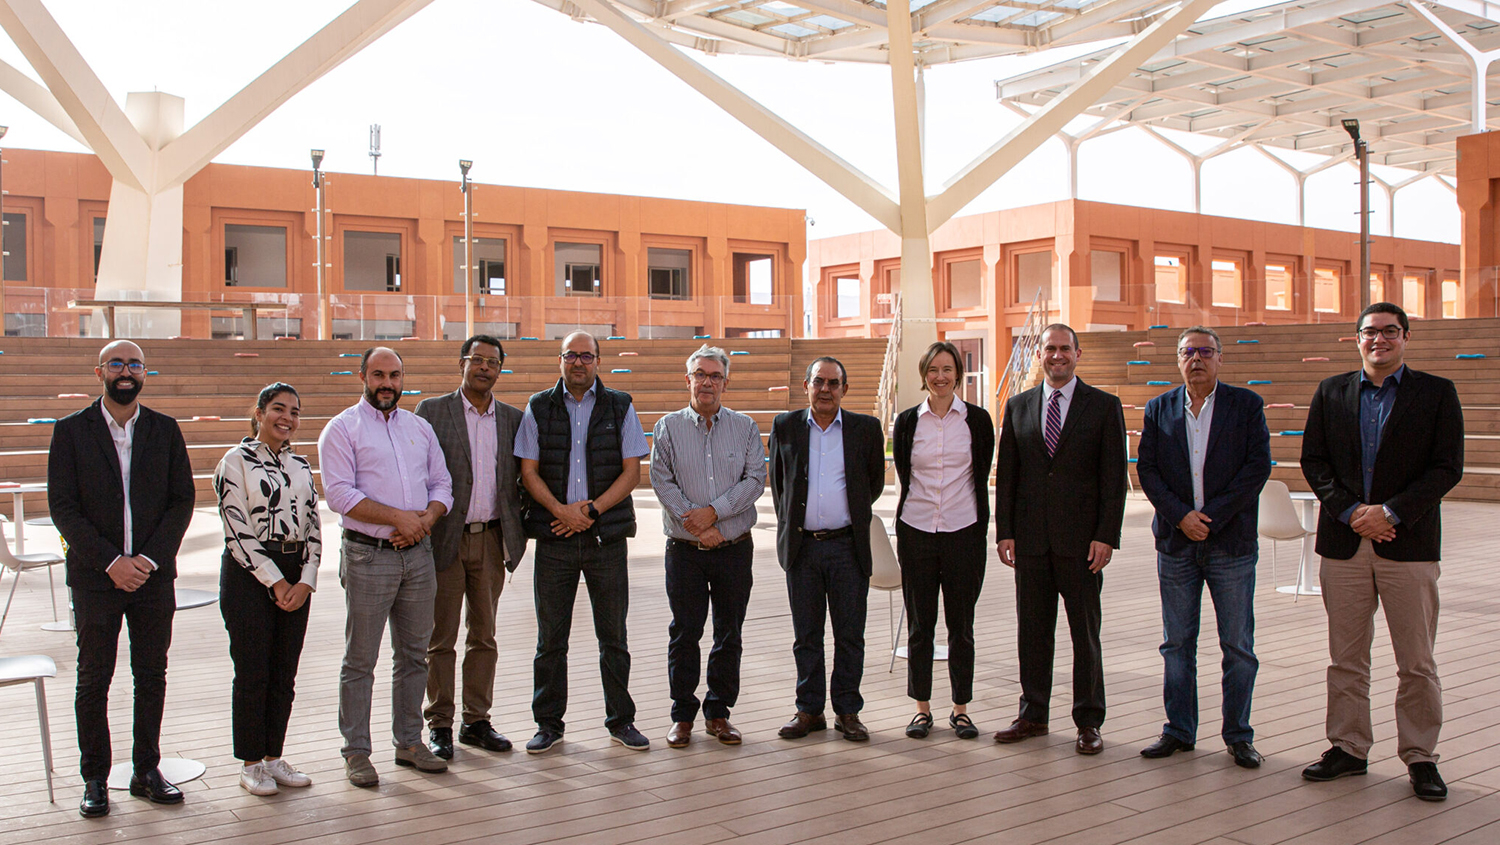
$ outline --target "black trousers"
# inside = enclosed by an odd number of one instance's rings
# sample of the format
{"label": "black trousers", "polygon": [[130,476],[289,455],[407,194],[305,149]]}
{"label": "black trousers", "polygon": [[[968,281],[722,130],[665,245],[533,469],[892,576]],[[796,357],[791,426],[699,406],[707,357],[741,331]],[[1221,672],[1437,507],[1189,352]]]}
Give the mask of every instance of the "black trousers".
{"label": "black trousers", "polygon": [[[220,608],[230,642],[230,653],[235,671],[232,689],[233,746],[236,759],[252,761],[281,756],[295,693],[295,681],[309,617],[311,597],[295,612],[278,609],[269,590],[225,550],[221,561]],[[301,555],[269,554],[289,584],[298,583],[302,564]]]}
{"label": "black trousers", "polygon": [[538,626],[538,643],[534,663],[533,715],[539,727],[562,733],[565,727],[568,687],[567,659],[574,607],[580,575],[584,579],[592,609],[606,713],[605,726],[612,731],[635,722],[636,707],[628,689],[631,662],[626,629],[629,596],[627,543],[624,539],[600,546],[593,534],[580,534],[568,539],[541,540],[536,543],[534,589]]}
{"label": "black trousers", "polygon": [[1060,594],[1068,619],[1074,654],[1073,677],[1074,702],[1071,714],[1077,728],[1099,728],[1105,719],[1105,694],[1100,641],[1102,573],[1090,573],[1086,556],[1072,557],[1053,554],[1041,556],[1017,556],[1015,573],[1018,621],[1019,671],[1022,689],[1020,718],[1033,722],[1048,723],[1057,618],[1057,600]]}
{"label": "black trousers", "polygon": [[[786,573],[794,633],[794,658],[797,669],[796,704],[798,711],[822,715],[826,699],[830,697],[836,715],[858,714],[864,705],[860,687],[864,665],[864,647],[869,581],[855,557],[853,537],[847,536],[828,540],[803,539],[796,560]],[[835,645],[832,671],[825,686],[825,658],[824,635],[826,619],[831,619]]]}
{"label": "black trousers", "polygon": [[665,552],[665,584],[672,620],[669,625],[668,670],[672,721],[689,722],[696,720],[700,704],[696,694],[700,673],[700,642],[711,605],[713,614],[713,644],[707,666],[707,692],[701,706],[705,719],[728,718],[739,694],[742,647],[741,634],[753,582],[752,568],[753,542],[747,539],[728,547],[705,551],[691,544],[669,538]]}
{"label": "black trousers", "polygon": [[948,635],[948,664],[953,704],[964,705],[971,702],[975,659],[974,622],[975,610],[986,570],[988,524],[981,521],[957,531],[933,533],[922,531],[896,520],[897,549],[902,575],[902,589],[908,624],[908,697],[923,702],[931,700],[934,653],[934,636],[940,592]]}
{"label": "black trousers", "polygon": [[80,774],[85,780],[106,779],[112,763],[110,730],[108,720],[108,694],[116,666],[119,633],[123,622],[128,626],[131,667],[134,685],[133,749],[132,762],[136,773],[152,772],[160,762],[160,737],[166,685],[167,654],[170,646],[175,605],[175,593],[172,580],[154,573],[141,588],[132,593],[113,588],[105,591],[77,590],[73,593],[76,627],[76,639],[79,651],[75,703],[75,716],[81,757]]}

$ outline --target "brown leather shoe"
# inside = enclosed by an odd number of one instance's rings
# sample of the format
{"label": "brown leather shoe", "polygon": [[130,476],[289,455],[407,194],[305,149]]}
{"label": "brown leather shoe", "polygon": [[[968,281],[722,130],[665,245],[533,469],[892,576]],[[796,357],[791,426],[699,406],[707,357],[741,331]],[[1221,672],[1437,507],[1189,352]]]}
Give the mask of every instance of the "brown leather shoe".
{"label": "brown leather shoe", "polygon": [[742,743],[742,736],[739,730],[734,727],[726,717],[705,720],[705,732],[709,735],[717,738],[720,743],[727,745],[738,745]]}
{"label": "brown leather shoe", "polygon": [[869,732],[859,719],[857,713],[836,715],[834,726],[837,731],[842,734],[844,739],[851,741],[867,741],[869,737]]}
{"label": "brown leather shoe", "polygon": [[828,729],[825,717],[821,714],[811,714],[798,710],[793,718],[779,729],[779,736],[783,738],[797,739],[806,737],[811,731],[820,731]]}
{"label": "brown leather shoe", "polygon": [[667,734],[666,741],[669,748],[680,748],[685,747],[690,743],[694,722],[675,722]]}
{"label": "brown leather shoe", "polygon": [[1078,754],[1087,755],[1099,754],[1103,749],[1103,742],[1098,728],[1085,727],[1079,729],[1076,744],[1076,750]]}
{"label": "brown leather shoe", "polygon": [[1048,723],[1040,723],[1018,718],[1010,726],[995,733],[993,741],[1003,744],[1015,743],[1028,738],[1048,735]]}

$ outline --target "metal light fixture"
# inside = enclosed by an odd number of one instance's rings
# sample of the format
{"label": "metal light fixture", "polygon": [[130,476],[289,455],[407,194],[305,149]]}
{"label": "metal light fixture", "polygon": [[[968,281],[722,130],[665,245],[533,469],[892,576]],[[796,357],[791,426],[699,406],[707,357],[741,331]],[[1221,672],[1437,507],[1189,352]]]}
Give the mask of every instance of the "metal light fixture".
{"label": "metal light fixture", "polygon": [[1360,176],[1360,273],[1359,277],[1360,305],[1361,311],[1370,305],[1371,274],[1370,269],[1370,196],[1369,143],[1361,138],[1359,119],[1345,118],[1341,122],[1342,127],[1349,135],[1354,144],[1356,158],[1359,162]]}
{"label": "metal light fixture", "polygon": [[465,329],[466,337],[473,337],[474,331],[475,305],[473,287],[472,247],[473,241],[472,218],[472,193],[469,172],[473,164],[472,160],[459,160],[458,164],[461,172],[461,190],[464,196],[464,267]]}
{"label": "metal light fixture", "polygon": [[1352,140],[1357,143],[1361,141],[1360,134],[1359,123],[1358,119],[1350,118],[1346,118],[1341,121],[1342,128],[1350,135]]}

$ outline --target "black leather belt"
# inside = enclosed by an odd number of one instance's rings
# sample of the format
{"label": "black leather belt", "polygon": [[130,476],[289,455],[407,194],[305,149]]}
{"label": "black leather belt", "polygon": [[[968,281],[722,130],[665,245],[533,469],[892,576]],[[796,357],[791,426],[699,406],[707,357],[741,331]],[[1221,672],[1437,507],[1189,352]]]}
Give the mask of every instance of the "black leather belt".
{"label": "black leather belt", "polygon": [[301,556],[306,542],[301,541],[271,540],[266,541],[261,541],[262,548],[268,553]]}
{"label": "black leather belt", "polygon": [[812,531],[805,529],[799,529],[802,535],[809,538],[820,541],[837,539],[848,536],[852,536],[854,531],[853,525],[840,528],[820,531]]}
{"label": "black leather belt", "polygon": [[396,550],[397,548],[392,542],[386,539],[378,538],[349,529],[343,529],[343,539],[346,541],[364,545],[372,546],[381,549],[387,549]]}
{"label": "black leather belt", "polygon": [[733,546],[750,539],[750,532],[744,534],[717,546],[707,546],[695,540],[682,540],[675,538],[670,538],[671,542],[677,543],[693,547],[699,550],[708,551],[721,550]]}
{"label": "black leather belt", "polygon": [[465,523],[464,530],[465,533],[477,534],[491,528],[499,528],[501,522],[499,518],[486,521]]}

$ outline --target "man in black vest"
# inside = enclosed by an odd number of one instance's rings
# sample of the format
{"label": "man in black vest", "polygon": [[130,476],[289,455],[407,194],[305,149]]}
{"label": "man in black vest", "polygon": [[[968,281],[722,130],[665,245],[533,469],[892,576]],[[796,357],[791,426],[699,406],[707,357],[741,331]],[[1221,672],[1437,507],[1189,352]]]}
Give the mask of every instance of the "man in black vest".
{"label": "man in black vest", "polygon": [[535,600],[538,622],[538,646],[534,664],[533,714],[539,729],[527,746],[528,754],[544,754],[562,739],[567,699],[567,650],[579,575],[586,581],[599,648],[607,727],[613,741],[633,750],[647,751],[650,742],[634,726],[635,706],[628,690],[630,659],[626,639],[628,592],[626,539],[635,535],[636,525],[631,493],[640,478],[640,459],[650,451],[629,394],[606,388],[596,374],[600,353],[598,342],[581,330],[565,337],[559,358],[562,377],[555,387],[530,397],[514,445],[525,492],[522,515],[525,535],[538,541],[535,556]]}

